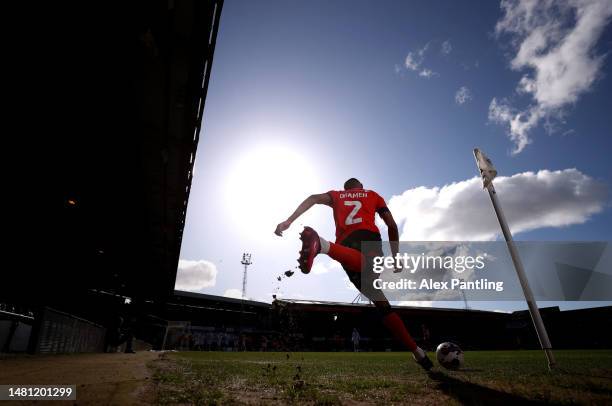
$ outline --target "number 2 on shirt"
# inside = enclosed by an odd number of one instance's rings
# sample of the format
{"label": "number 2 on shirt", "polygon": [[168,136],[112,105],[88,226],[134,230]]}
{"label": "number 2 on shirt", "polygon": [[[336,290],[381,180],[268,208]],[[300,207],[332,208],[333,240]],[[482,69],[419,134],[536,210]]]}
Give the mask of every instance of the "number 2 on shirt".
{"label": "number 2 on shirt", "polygon": [[349,225],[361,223],[363,219],[359,217],[355,217],[355,216],[358,212],[362,206],[362,203],[359,201],[344,201],[344,205],[347,206],[353,206],[352,210],[346,218],[345,223],[345,225]]}

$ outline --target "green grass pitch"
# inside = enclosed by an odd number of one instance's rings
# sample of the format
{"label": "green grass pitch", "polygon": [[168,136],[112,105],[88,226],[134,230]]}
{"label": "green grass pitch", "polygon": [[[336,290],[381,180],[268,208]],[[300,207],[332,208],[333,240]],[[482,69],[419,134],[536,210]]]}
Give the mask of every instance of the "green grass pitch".
{"label": "green grass pitch", "polygon": [[462,371],[448,371],[436,365],[434,374],[429,376],[412,361],[410,354],[397,352],[381,353],[333,353],[193,352],[166,353],[149,367],[153,368],[158,403],[213,404],[408,404],[416,405],[467,404],[612,404],[612,350],[577,351],[555,351],[560,369],[549,373],[542,351],[475,351],[465,353],[466,365]]}

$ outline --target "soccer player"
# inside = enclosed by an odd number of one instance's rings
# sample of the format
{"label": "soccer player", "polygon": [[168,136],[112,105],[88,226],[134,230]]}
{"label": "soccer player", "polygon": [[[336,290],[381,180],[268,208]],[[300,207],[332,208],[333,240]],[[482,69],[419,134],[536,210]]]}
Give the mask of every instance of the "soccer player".
{"label": "soccer player", "polygon": [[[330,242],[319,236],[315,230],[306,226],[301,234],[302,248],[298,261],[301,271],[306,274],[310,272],[315,257],[319,254],[326,254],[340,263],[356,288],[372,301],[382,316],[383,323],[400,342],[411,351],[416,362],[428,371],[433,365],[423,350],[417,346],[398,314],[392,310],[390,304],[382,291],[373,287],[372,282],[376,277],[372,266],[374,257],[383,255],[380,231],[375,223],[375,216],[377,212],[387,226],[389,239],[393,256],[397,255],[399,234],[395,221],[383,198],[374,191],[365,189],[359,180],[352,178],[345,182],[343,191],[330,191],[326,193],[311,195],[302,202],[288,219],[278,224],[275,231],[276,235],[281,236],[299,216],[316,204],[322,204],[332,207],[336,228],[336,243]],[[373,242],[373,247],[362,253],[361,242]]]}

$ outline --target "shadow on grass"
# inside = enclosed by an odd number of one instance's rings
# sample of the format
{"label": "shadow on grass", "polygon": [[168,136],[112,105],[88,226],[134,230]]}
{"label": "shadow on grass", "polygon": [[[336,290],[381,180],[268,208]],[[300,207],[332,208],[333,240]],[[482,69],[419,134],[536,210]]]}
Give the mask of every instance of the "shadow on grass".
{"label": "shadow on grass", "polygon": [[471,405],[488,405],[492,404],[499,405],[550,405],[555,403],[533,400],[517,395],[511,394],[484,386],[460,380],[447,375],[441,372],[430,372],[429,377],[438,383],[437,388],[446,394],[454,398],[462,404]]}
{"label": "shadow on grass", "polygon": [[463,372],[483,372],[484,370],[485,369],[477,368],[460,368],[462,369],[458,369],[456,372],[460,373]]}
{"label": "shadow on grass", "polygon": [[607,370],[603,370],[604,373],[609,373],[609,375],[605,375],[592,373],[587,373],[574,371],[567,369],[558,367],[551,372],[556,373],[563,375],[569,375],[582,377],[587,378],[605,379],[612,380],[612,371]]}

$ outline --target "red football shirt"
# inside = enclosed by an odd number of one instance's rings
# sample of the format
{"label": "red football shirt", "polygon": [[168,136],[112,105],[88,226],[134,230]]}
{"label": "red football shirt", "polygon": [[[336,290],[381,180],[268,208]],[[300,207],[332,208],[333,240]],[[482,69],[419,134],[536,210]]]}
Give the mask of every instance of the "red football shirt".
{"label": "red football shirt", "polygon": [[358,230],[368,230],[379,233],[380,232],[375,223],[375,214],[388,210],[384,199],[374,191],[356,188],[352,189],[339,191],[329,191],[328,193],[331,197],[334,217],[336,228],[336,241],[341,242],[352,232]]}

